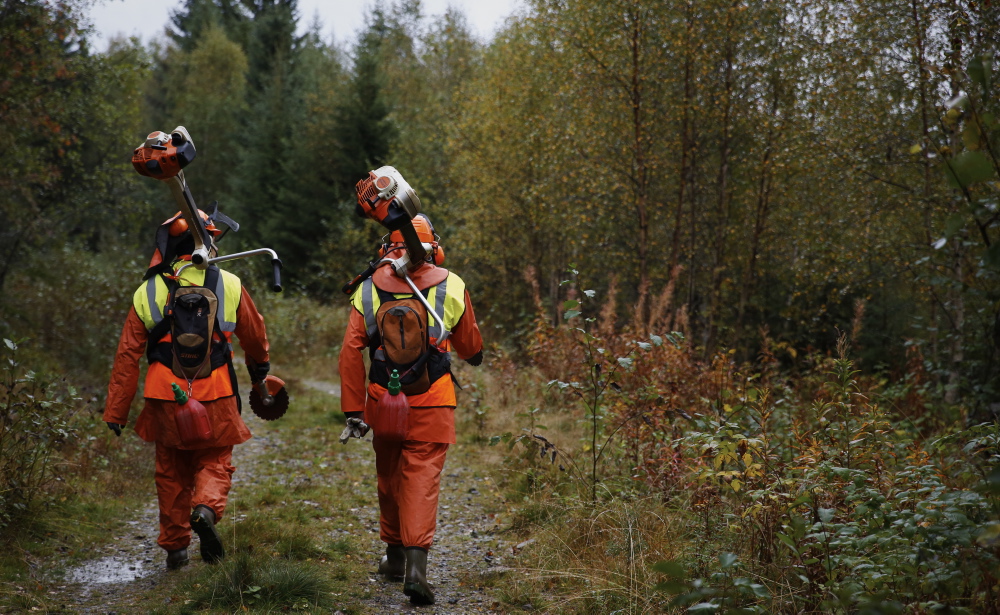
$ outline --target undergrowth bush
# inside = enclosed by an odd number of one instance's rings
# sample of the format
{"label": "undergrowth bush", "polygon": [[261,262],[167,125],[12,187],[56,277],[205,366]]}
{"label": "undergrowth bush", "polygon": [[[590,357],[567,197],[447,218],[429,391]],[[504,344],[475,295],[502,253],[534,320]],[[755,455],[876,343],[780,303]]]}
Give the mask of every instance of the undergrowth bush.
{"label": "undergrowth bush", "polygon": [[264,317],[271,346],[272,362],[276,368],[282,364],[319,370],[329,373],[331,378],[337,373],[336,363],[347,322],[349,305],[346,301],[330,304],[317,301],[301,295],[268,293],[254,294],[255,304]]}
{"label": "undergrowth bush", "polygon": [[22,516],[47,495],[47,489],[55,479],[59,452],[65,443],[77,435],[72,419],[80,407],[79,400],[73,387],[62,387],[24,367],[18,362],[18,345],[9,339],[4,339],[0,351],[0,457],[0,530]]}
{"label": "undergrowth bush", "polygon": [[[529,350],[538,370],[552,380],[533,400],[520,400],[520,428],[492,438],[511,449],[505,464],[517,479],[508,483],[511,502],[525,501],[511,529],[542,538],[536,554],[521,556],[527,578],[518,578],[518,596],[536,594],[556,612],[635,612],[802,613],[997,612],[1000,522],[999,425],[989,422],[961,430],[961,411],[948,409],[948,419],[914,421],[908,415],[940,405],[927,388],[891,389],[878,373],[864,378],[852,365],[847,337],[841,339],[836,357],[802,356],[794,373],[781,370],[775,352],[795,352],[765,338],[759,364],[738,370],[726,352],[700,362],[680,331],[655,333],[653,321],[620,332],[587,316],[586,301],[596,293],[585,291],[564,303],[566,327],[553,327],[540,318]],[[643,573],[628,572],[629,586],[595,582],[604,567],[609,579],[623,578],[614,560],[598,561],[584,573],[564,556],[616,552],[614,531],[586,532],[625,507],[634,507],[638,515],[660,517],[664,526],[676,529],[669,542],[651,526],[635,526],[629,557],[644,560]],[[545,515],[544,506],[561,508],[560,515]],[[653,567],[654,554],[670,554]],[[565,510],[580,512],[568,521]],[[555,422],[561,429],[542,430]]]}

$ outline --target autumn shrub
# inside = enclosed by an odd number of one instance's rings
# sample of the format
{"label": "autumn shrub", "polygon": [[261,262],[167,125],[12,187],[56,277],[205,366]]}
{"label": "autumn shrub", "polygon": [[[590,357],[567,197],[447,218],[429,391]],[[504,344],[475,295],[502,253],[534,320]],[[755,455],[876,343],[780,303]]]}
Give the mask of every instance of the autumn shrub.
{"label": "autumn shrub", "polygon": [[[804,411],[796,402],[777,406],[768,389],[740,388],[733,392],[734,402],[721,417],[698,417],[681,441],[687,450],[698,453],[685,458],[685,465],[697,478],[699,506],[715,518],[716,539],[705,537],[705,547],[684,562],[691,577],[701,580],[699,598],[721,610],[725,604],[704,580],[719,572],[718,553],[730,551],[743,563],[743,576],[767,588],[767,595],[747,595],[739,604],[756,612],[851,612],[877,604],[882,612],[902,612],[902,608],[949,609],[953,612],[974,612],[996,602],[993,595],[998,559],[992,544],[998,511],[996,497],[977,489],[977,481],[955,476],[955,468],[970,463],[953,449],[935,451],[918,445],[907,431],[895,429],[886,412],[858,387],[857,373],[843,349],[840,357],[831,361],[821,393]],[[988,452],[998,427],[979,426],[974,447]],[[691,586],[674,585],[675,605],[691,594]]]}
{"label": "autumn shrub", "polygon": [[18,345],[9,339],[4,339],[0,352],[0,460],[0,529],[17,520],[47,496],[47,490],[57,477],[56,469],[60,450],[68,440],[77,436],[73,418],[80,408],[79,400],[73,387],[62,386],[27,369],[18,362]]}
{"label": "autumn shrub", "polygon": [[[517,443],[558,465],[578,488],[596,500],[601,483],[613,478],[617,486],[607,492],[613,496],[616,488],[629,489],[636,481],[668,491],[676,487],[680,476],[679,456],[674,440],[681,431],[681,424],[693,416],[721,411],[735,373],[728,353],[720,353],[707,362],[698,361],[682,331],[636,334],[660,326],[669,304],[670,286],[654,300],[649,320],[635,318],[630,329],[618,331],[608,317],[615,300],[613,288],[601,307],[595,290],[584,290],[563,304],[566,326],[553,326],[540,311],[528,350],[533,365],[548,381],[547,390],[541,401],[551,412],[541,412],[541,406],[519,410],[524,423],[519,432],[508,432],[494,437],[493,443],[506,442],[512,449]],[[540,417],[570,415],[570,431],[547,437],[538,431]],[[587,314],[604,314],[601,318]]]}
{"label": "autumn shrub", "polygon": [[[534,366],[549,383],[517,409],[520,428],[493,436],[491,443],[506,446],[511,502],[523,502],[510,530],[539,539],[538,553],[517,559],[527,577],[547,580],[533,585],[521,577],[518,595],[536,595],[554,612],[691,610],[702,612],[787,613],[812,612],[980,612],[997,603],[1000,471],[996,471],[1000,425],[984,422],[963,431],[953,409],[950,419],[910,421],[905,414],[933,408],[936,395],[921,386],[920,364],[914,360],[902,387],[878,372],[861,374],[850,359],[849,337],[842,336],[836,356],[804,354],[771,339],[764,330],[758,362],[737,369],[726,352],[699,362],[682,332],[651,333],[632,323],[628,328],[602,327],[587,304],[594,294],[586,290],[564,304],[566,326],[555,327],[539,317],[529,350]],[[594,560],[593,567],[583,572],[559,553],[587,552],[583,531],[625,506],[635,506],[639,515],[654,514],[675,531],[668,549],[661,534],[643,528],[634,538],[647,552],[675,554],[638,574],[621,576],[617,562]],[[603,568],[608,579],[630,578],[633,590],[595,581]],[[795,361],[796,370],[783,369],[782,353]]]}

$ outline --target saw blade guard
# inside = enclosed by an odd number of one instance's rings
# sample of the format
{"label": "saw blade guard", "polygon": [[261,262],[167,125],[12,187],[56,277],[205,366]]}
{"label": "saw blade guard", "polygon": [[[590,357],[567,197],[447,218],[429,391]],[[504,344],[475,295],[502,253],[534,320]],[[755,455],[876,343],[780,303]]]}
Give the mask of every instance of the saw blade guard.
{"label": "saw blade guard", "polygon": [[254,383],[249,395],[250,406],[256,416],[266,421],[276,420],[285,414],[289,406],[290,400],[283,380],[273,375],[268,375],[262,382]]}

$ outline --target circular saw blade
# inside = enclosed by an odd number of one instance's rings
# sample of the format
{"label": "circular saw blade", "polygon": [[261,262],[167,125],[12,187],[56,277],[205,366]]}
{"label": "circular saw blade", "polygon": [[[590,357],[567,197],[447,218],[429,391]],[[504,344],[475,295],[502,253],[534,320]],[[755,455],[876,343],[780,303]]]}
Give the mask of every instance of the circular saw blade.
{"label": "circular saw blade", "polygon": [[270,404],[265,404],[257,386],[250,387],[249,402],[253,413],[265,421],[272,421],[284,416],[289,406],[289,396],[282,380],[270,375],[264,380],[272,400]]}

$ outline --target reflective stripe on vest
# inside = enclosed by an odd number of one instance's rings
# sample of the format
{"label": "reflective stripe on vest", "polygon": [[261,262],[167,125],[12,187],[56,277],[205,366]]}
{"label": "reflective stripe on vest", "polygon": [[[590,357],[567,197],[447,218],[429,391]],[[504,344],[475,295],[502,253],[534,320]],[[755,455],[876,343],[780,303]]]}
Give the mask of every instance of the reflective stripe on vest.
{"label": "reflective stripe on vest", "polygon": [[[441,283],[431,288],[427,295],[428,302],[433,309],[433,313],[428,315],[429,337],[437,339],[442,333],[441,323],[449,331],[455,328],[465,309],[465,282],[457,275],[449,271],[448,277]],[[368,338],[372,339],[377,332],[376,315],[381,302],[372,279],[367,278],[352,297],[352,304],[364,317]],[[395,293],[392,295],[398,299],[412,297],[413,293]]]}

